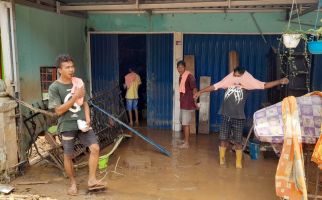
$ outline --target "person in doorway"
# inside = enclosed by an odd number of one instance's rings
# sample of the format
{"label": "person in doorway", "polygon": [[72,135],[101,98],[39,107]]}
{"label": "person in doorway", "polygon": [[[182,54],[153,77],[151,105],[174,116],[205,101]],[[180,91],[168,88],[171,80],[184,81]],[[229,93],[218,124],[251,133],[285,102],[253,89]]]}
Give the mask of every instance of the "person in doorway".
{"label": "person in doorway", "polygon": [[179,77],[179,81],[180,103],[180,119],[183,131],[184,137],[184,139],[183,144],[179,147],[182,148],[189,148],[189,147],[190,125],[192,117],[193,111],[197,109],[196,103],[193,97],[193,95],[197,93],[196,82],[194,77],[190,72],[186,70],[186,64],[184,61],[181,61],[177,62],[177,69],[180,75]]}
{"label": "person in doorway", "polygon": [[139,75],[131,68],[130,67],[129,72],[125,77],[125,83],[124,85],[126,89],[127,89],[125,99],[126,97],[126,105],[128,112],[130,120],[130,126],[133,126],[133,122],[132,111],[133,109],[135,113],[135,125],[138,126],[139,126],[138,107],[138,98],[139,100],[138,94],[138,90],[141,83],[141,80]]}
{"label": "person in doorway", "polygon": [[105,188],[105,185],[96,179],[96,173],[98,162],[100,149],[96,135],[90,127],[90,111],[89,106],[86,100],[84,84],[81,79],[74,77],[75,69],[74,61],[72,57],[68,55],[61,55],[57,57],[56,64],[60,75],[59,79],[52,83],[49,88],[49,108],[54,110],[59,117],[58,122],[58,131],[62,137],[62,143],[64,151],[64,163],[65,171],[70,180],[70,185],[68,189],[68,195],[78,195],[77,187],[73,165],[74,144],[76,136],[84,146],[89,147],[90,152],[89,161],[89,167],[88,190],[92,189]]}
{"label": "person in doorway", "polygon": [[222,116],[222,121],[220,129],[220,136],[219,134],[220,142],[219,150],[220,156],[220,165],[223,166],[225,165],[225,152],[228,145],[228,141],[231,134],[232,133],[235,144],[236,150],[236,168],[242,168],[242,132],[244,127],[245,119],[244,106],[245,108],[246,97],[249,90],[266,89],[274,87],[279,85],[288,84],[289,82],[288,78],[283,78],[279,80],[274,81],[265,83],[260,81],[256,79],[242,67],[237,67],[228,75],[220,81],[197,92],[194,96],[195,100],[203,93],[207,92],[211,92],[220,89],[226,89],[224,99],[219,112]]}

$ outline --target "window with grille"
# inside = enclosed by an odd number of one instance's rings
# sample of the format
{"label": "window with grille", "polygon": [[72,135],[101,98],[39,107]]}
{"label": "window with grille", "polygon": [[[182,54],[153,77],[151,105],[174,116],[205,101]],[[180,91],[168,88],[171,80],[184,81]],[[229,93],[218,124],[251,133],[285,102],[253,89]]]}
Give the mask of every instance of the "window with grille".
{"label": "window with grille", "polygon": [[56,79],[57,81],[57,68],[55,67],[40,67],[40,73],[41,87],[41,91],[43,100],[47,100],[48,98],[48,89],[51,83],[53,83]]}

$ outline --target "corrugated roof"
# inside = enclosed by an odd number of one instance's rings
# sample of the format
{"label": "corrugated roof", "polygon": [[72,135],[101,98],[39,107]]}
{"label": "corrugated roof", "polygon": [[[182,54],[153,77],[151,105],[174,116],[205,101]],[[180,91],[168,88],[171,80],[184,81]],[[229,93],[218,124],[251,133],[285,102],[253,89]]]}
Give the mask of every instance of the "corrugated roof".
{"label": "corrugated roof", "polygon": [[[272,0],[268,1],[258,0],[215,0],[211,1],[203,0],[61,0],[57,1],[53,0],[36,0],[36,4],[34,0],[17,0],[17,3],[29,2],[31,4],[45,5],[54,8],[58,7],[58,10],[63,11],[150,11],[165,11],[190,10],[195,11],[201,10],[201,12],[205,10],[222,10],[226,11],[231,10],[243,11],[266,10],[281,10],[289,11],[292,6],[292,0]],[[297,2],[300,14],[304,14],[317,9],[318,0],[297,0]],[[60,4],[56,4],[56,2],[60,2]]]}

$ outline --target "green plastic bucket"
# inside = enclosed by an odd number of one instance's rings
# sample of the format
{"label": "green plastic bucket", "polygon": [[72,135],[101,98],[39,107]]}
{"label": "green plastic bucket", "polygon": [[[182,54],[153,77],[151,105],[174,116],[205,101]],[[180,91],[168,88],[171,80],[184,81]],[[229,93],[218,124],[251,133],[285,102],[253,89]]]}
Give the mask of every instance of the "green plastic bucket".
{"label": "green plastic bucket", "polygon": [[106,155],[101,156],[99,157],[99,161],[98,166],[99,170],[103,170],[107,168],[108,164],[109,157]]}

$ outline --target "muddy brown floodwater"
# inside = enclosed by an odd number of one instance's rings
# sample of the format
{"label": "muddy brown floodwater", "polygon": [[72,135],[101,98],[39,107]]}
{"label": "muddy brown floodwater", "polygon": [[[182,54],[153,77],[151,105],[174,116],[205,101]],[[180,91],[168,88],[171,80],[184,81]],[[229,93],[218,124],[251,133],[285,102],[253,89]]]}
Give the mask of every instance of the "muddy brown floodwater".
{"label": "muddy brown floodwater", "polygon": [[[86,193],[86,188],[88,169],[84,168],[76,171],[79,191],[79,195],[75,197],[71,197],[66,194],[66,190],[68,185],[68,181],[58,169],[45,163],[30,167],[26,172],[24,176],[19,177],[11,183],[17,188],[15,193],[24,194],[36,194],[61,200],[68,199],[94,199],[117,200],[273,200],[278,199],[275,195],[274,182],[274,178],[278,160],[270,158],[266,159],[262,157],[258,160],[251,160],[247,154],[244,157],[244,168],[240,170],[235,169],[235,156],[233,152],[227,152],[226,158],[228,163],[228,168],[220,168],[218,161],[218,139],[217,134],[192,136],[189,149],[179,149],[179,133],[175,133],[168,131],[159,131],[142,128],[138,129],[147,135],[155,141],[166,148],[173,153],[171,157],[165,156],[157,151],[151,146],[138,137],[133,137],[122,142],[120,146],[113,155],[109,158],[108,174],[104,180],[107,183],[108,189],[105,193],[89,194]],[[45,181],[48,180],[49,184],[31,185],[14,185],[20,182],[31,181]],[[112,173],[118,158],[120,158],[116,173]],[[104,173],[98,173],[98,177],[103,177]],[[102,151],[101,154],[108,152],[108,148]]]}

